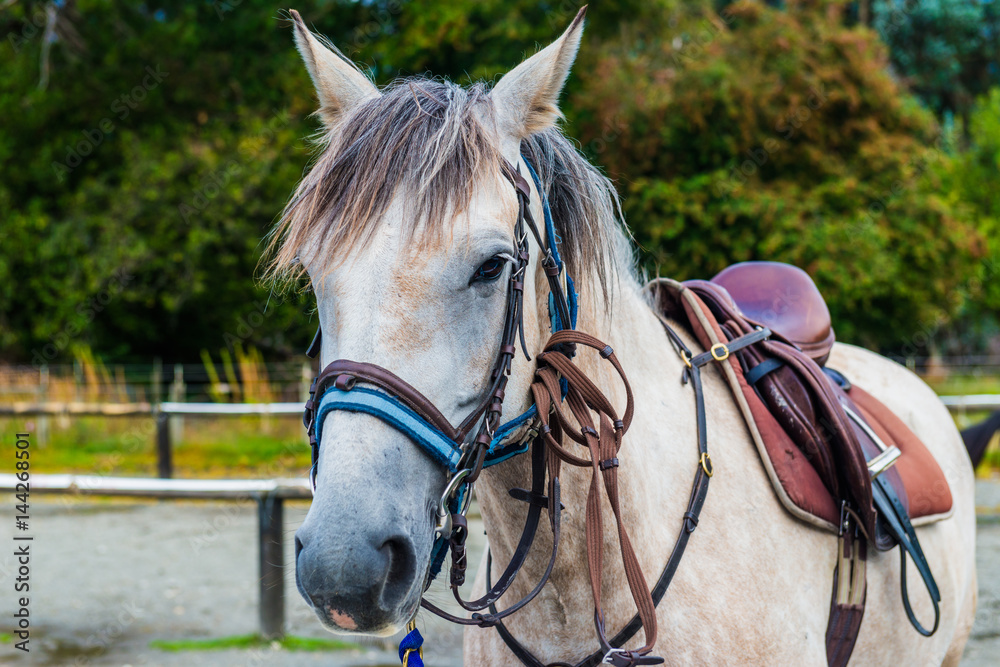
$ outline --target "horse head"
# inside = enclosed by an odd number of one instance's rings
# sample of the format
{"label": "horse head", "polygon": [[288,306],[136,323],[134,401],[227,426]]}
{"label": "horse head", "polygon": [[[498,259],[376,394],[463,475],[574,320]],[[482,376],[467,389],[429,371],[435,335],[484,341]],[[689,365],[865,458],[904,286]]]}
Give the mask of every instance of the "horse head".
{"label": "horse head", "polygon": [[[521,159],[521,142],[550,130],[560,116],[556,102],[576,53],[582,32],[582,11],[559,39],[509,72],[490,90],[480,84],[465,88],[435,78],[406,78],[380,90],[354,65],[311,33],[293,10],[295,39],[318,94],[324,131],[322,154],[299,186],[273,236],[272,276],[287,277],[307,274],[315,294],[322,333],[321,360],[347,359],[387,369],[418,391],[449,423],[458,425],[493,391],[491,373],[501,348],[512,271],[523,271],[523,344],[530,355],[540,348],[549,329],[546,280],[539,266],[539,245],[530,233],[521,234],[530,259],[521,258],[514,228],[519,219],[519,198],[508,165],[526,175],[527,166]],[[394,633],[415,613],[428,580],[435,537],[435,515],[449,480],[448,470],[412,442],[401,429],[363,410],[330,412],[319,427],[313,503],[295,538],[297,585],[303,596],[330,630],[385,635]],[[528,408],[532,366],[521,356],[511,366],[503,412],[514,415]],[[529,215],[542,221],[540,197],[532,183]]]}

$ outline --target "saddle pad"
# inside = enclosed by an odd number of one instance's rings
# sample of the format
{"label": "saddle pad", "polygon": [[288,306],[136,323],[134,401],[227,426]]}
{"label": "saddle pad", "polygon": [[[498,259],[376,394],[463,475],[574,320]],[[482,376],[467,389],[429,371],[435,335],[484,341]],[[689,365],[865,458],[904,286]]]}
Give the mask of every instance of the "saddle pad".
{"label": "saddle pad", "polygon": [[[739,406],[775,492],[784,507],[794,516],[811,525],[836,533],[840,519],[840,504],[831,494],[810,462],[775,418],[753,388],[747,383],[738,359],[733,355],[718,364]],[[859,387],[852,387],[848,395],[874,431],[887,446],[895,444],[900,450],[901,456],[891,470],[896,470],[909,498],[909,512],[914,525],[923,525],[948,517],[952,509],[952,498],[947,481],[940,467],[920,439],[893,413],[879,401]],[[662,278],[647,284],[646,289],[651,292],[660,315],[682,322],[697,320],[697,326],[688,326],[706,349],[727,339],[708,307],[696,294],[678,282]]]}

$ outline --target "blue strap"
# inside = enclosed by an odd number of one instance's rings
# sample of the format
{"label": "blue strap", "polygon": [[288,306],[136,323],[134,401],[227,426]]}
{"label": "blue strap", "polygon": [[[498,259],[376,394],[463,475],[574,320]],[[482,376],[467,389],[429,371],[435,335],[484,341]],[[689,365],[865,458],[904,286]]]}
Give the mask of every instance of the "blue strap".
{"label": "blue strap", "polygon": [[554,259],[558,268],[562,270],[563,264],[557,247],[562,240],[557,237],[548,201],[547,195],[542,189],[540,180],[536,172],[527,157],[522,154],[522,158],[533,180],[536,190],[540,196],[543,208],[545,227],[548,242]]}
{"label": "blue strap", "polygon": [[[398,651],[400,662],[408,667],[424,667],[424,663],[420,655],[419,651],[423,643],[423,638],[418,629],[415,628],[407,634],[400,643]],[[405,662],[406,651],[412,651],[409,656],[409,661]]]}
{"label": "blue strap", "polygon": [[419,415],[403,404],[396,398],[385,393],[364,387],[356,387],[349,391],[344,391],[331,386],[323,395],[317,414],[316,434],[318,438],[322,433],[323,421],[328,413],[334,410],[343,410],[368,414],[376,417],[388,423],[412,440],[437,462],[447,467],[450,472],[456,472],[462,453],[459,445],[427,422]]}
{"label": "blue strap", "polygon": [[783,361],[777,358],[768,358],[745,373],[744,376],[748,384],[752,386],[768,374],[786,365]]}
{"label": "blue strap", "polygon": [[[561,239],[557,236],[547,196],[542,187],[539,177],[527,157],[522,155],[523,160],[531,176],[542,203],[547,241],[553,257],[559,270],[563,272],[563,263],[558,249]],[[553,333],[565,329],[576,329],[578,307],[577,296],[573,280],[567,274],[566,279],[566,298],[569,309],[571,323],[563,323],[555,306],[553,294],[549,294],[548,304],[550,315],[550,328]]]}

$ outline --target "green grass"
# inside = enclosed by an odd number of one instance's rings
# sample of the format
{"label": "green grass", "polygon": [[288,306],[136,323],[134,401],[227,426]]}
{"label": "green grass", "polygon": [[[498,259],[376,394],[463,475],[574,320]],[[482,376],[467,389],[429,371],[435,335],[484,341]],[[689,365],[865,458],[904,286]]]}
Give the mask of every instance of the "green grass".
{"label": "green grass", "polygon": [[[181,438],[172,445],[175,476],[182,478],[249,477],[287,477],[304,475],[310,466],[310,452],[299,417],[289,416],[265,418],[251,416],[222,418],[184,418]],[[156,476],[155,429],[152,417],[98,417],[48,418],[48,442],[41,442],[39,419],[1,417],[0,435],[26,431],[33,434],[31,455],[32,471],[38,473],[74,473],[128,476]]]}
{"label": "green grass", "polygon": [[268,640],[256,634],[206,639],[154,640],[149,644],[153,648],[172,652],[259,648],[270,647],[276,643],[284,650],[297,651],[334,651],[355,649],[359,648],[356,644],[332,639],[322,639],[291,636],[287,636],[281,640]]}
{"label": "green grass", "polygon": [[943,379],[926,378],[926,382],[940,395],[963,395],[986,394],[1000,394],[1000,377],[992,376],[968,375],[954,375]]}
{"label": "green grass", "polygon": [[12,640],[12,635],[5,633],[0,633],[0,643],[10,643]]}
{"label": "green grass", "polygon": [[[173,462],[176,478],[268,478],[305,476],[310,464],[310,453],[300,419],[296,416],[246,417],[183,417],[181,437],[173,444]],[[36,473],[68,473],[152,477],[157,475],[154,419],[147,417],[52,417],[48,418],[48,439],[43,444],[40,431],[42,424],[38,417],[22,418],[0,417],[0,439],[8,443],[16,432],[32,432],[31,470]],[[943,395],[1000,394],[1000,376],[953,375],[943,379],[927,379],[933,389]],[[986,417],[987,413],[969,413],[957,419],[962,427]],[[984,467],[993,470],[1000,468],[1000,454],[990,451]]]}

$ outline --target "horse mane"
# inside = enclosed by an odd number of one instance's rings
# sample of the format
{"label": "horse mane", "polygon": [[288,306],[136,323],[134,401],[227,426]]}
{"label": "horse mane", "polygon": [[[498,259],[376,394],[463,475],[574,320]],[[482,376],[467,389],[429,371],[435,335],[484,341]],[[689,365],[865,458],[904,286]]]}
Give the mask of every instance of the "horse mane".
{"label": "horse mane", "polygon": [[[264,257],[264,280],[273,284],[292,283],[303,277],[305,269],[298,255],[310,248],[321,248],[331,256],[325,266],[331,267],[371,241],[383,215],[398,196],[405,207],[403,236],[416,250],[426,250],[443,241],[445,222],[468,210],[476,184],[487,178],[501,179],[502,157],[494,104],[482,82],[466,88],[444,80],[410,76],[388,85],[381,95],[358,106],[331,131],[319,136],[320,156],[298,186],[270,235]],[[569,271],[575,277],[595,276],[606,295],[609,275],[632,267],[630,246],[621,224],[620,200],[611,182],[555,127],[523,139],[520,148],[537,172],[549,200],[561,253]]]}

